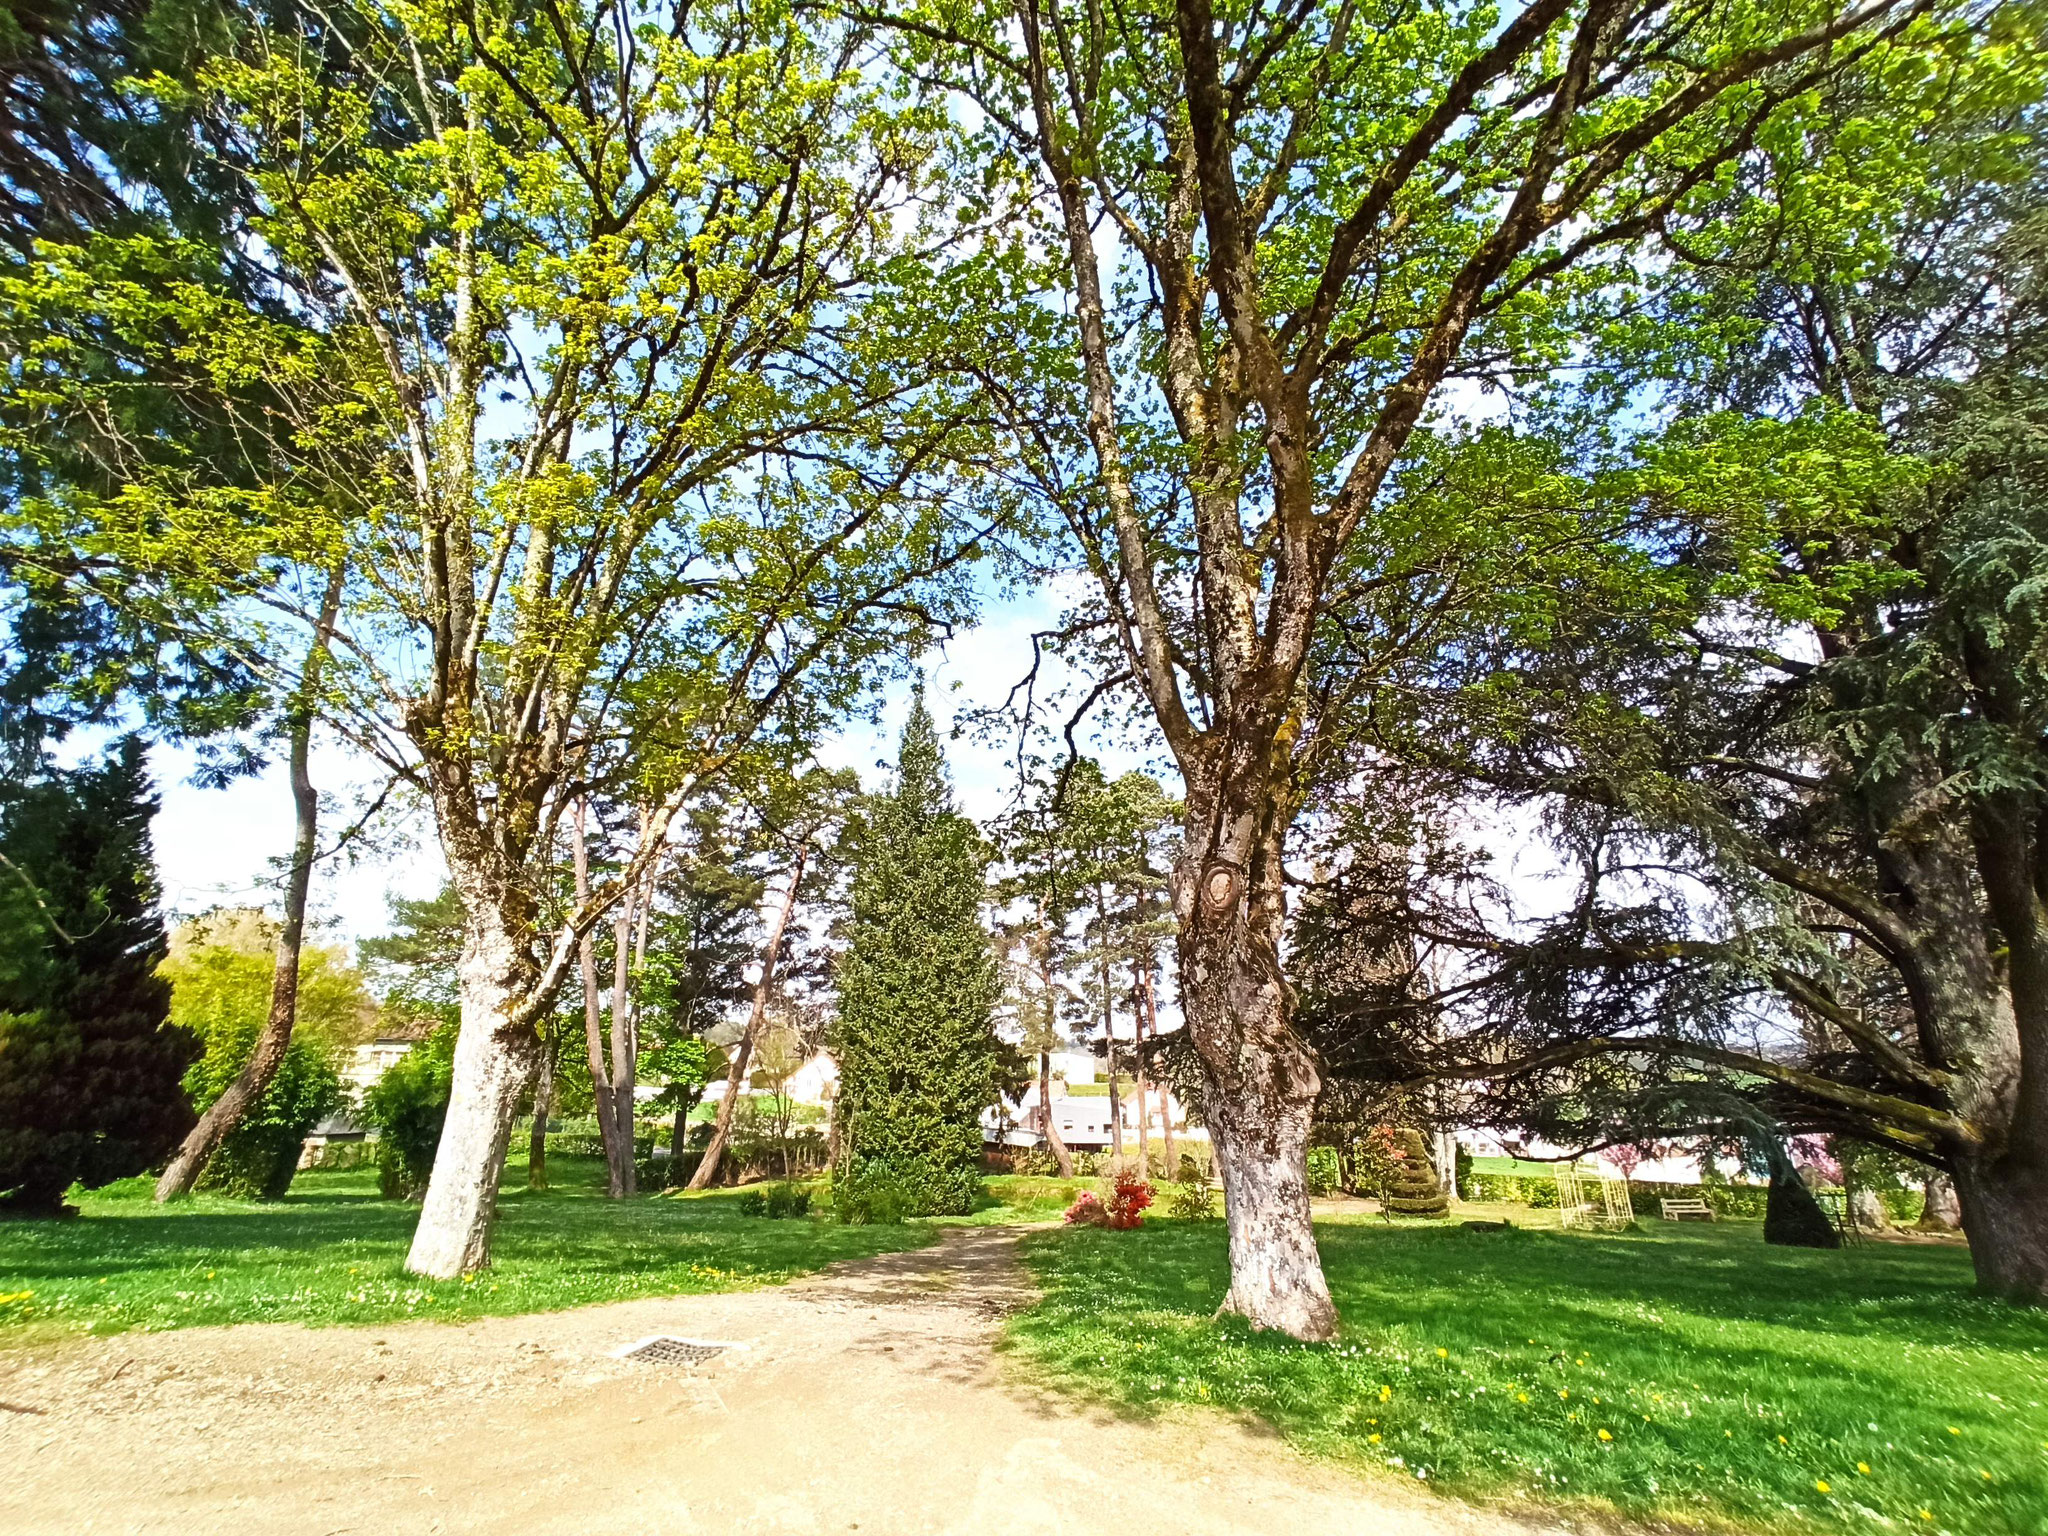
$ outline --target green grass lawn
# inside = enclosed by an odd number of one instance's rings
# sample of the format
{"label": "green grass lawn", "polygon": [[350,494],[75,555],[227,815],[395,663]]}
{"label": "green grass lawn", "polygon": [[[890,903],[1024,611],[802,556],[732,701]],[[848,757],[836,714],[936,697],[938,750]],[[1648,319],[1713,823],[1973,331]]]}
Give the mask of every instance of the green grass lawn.
{"label": "green grass lawn", "polygon": [[979,1226],[1028,1225],[1058,1221],[1082,1190],[1098,1190],[1101,1181],[1091,1178],[1064,1179],[1024,1175],[996,1175],[983,1178],[984,1196],[969,1215],[928,1218],[935,1225]]}
{"label": "green grass lawn", "polygon": [[77,1197],[81,1215],[63,1222],[0,1221],[0,1347],[57,1333],[105,1333],[256,1321],[371,1323],[405,1317],[466,1318],[556,1309],[643,1296],[730,1290],[781,1282],[832,1263],[926,1244],[934,1234],[922,1227],[842,1227],[822,1220],[773,1221],[739,1216],[732,1191],[620,1203],[601,1198],[602,1162],[554,1155],[548,1162],[554,1188],[542,1195],[525,1190],[523,1160],[508,1168],[490,1269],[468,1281],[427,1282],[402,1270],[418,1207],[379,1199],[374,1171],[302,1174],[282,1202],[258,1203],[202,1196],[166,1210],[151,1203],[148,1180],[132,1180]]}
{"label": "green grass lawn", "polygon": [[1324,1263],[1346,1325],[1338,1345],[1306,1347],[1211,1318],[1227,1287],[1223,1226],[1156,1221],[1134,1234],[1070,1229],[1027,1237],[1024,1252],[1048,1294],[1011,1324],[1006,1345],[1058,1384],[1140,1411],[1169,1400],[1253,1411],[1298,1444],[1457,1493],[1515,1504],[1576,1505],[1690,1526],[1801,1532],[1923,1531],[1961,1536],[2044,1536],[2048,1517],[2048,1316],[1975,1297],[1966,1254],[1952,1248],[1873,1245],[1830,1253],[1765,1247],[1757,1224],[1690,1225],[1612,1236],[1547,1231],[1469,1232],[1455,1225],[1386,1225],[1373,1221],[1318,1223]]}

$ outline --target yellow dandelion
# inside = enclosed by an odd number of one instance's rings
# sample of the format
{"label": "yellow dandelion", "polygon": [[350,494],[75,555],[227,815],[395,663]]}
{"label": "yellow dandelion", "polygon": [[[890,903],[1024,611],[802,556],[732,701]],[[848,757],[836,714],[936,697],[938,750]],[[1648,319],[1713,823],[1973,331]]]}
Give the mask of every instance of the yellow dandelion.
{"label": "yellow dandelion", "polygon": [[1598,1431],[1598,1438],[1603,1442],[1611,1442],[1613,1437],[1609,1430],[1603,1428]]}
{"label": "yellow dandelion", "polygon": [[1781,1434],[1777,1436],[1777,1442],[1781,1445],[1786,1445],[1790,1443],[1785,1435]]}
{"label": "yellow dandelion", "polygon": [[1436,1351],[1437,1358],[1446,1359],[1448,1356],[1448,1349],[1440,1347]]}
{"label": "yellow dandelion", "polygon": [[1866,1462],[1859,1461],[1856,1465],[1856,1470],[1858,1474],[1867,1476],[1871,1474],[1871,1466]]}
{"label": "yellow dandelion", "polygon": [[1980,1475],[1982,1479],[1988,1481],[1993,1480],[1993,1476],[1988,1470],[1980,1469]]}
{"label": "yellow dandelion", "polygon": [[1393,1395],[1391,1387],[1384,1384],[1380,1387],[1379,1396],[1379,1400],[1384,1403],[1390,1401]]}
{"label": "yellow dandelion", "polygon": [[1831,1486],[1826,1480],[1816,1480],[1814,1485],[1817,1491],[1823,1494],[1827,1494],[1831,1493]]}
{"label": "yellow dandelion", "polygon": [[1369,1444],[1378,1444],[1382,1442],[1382,1435],[1378,1433],[1374,1433],[1368,1436]]}
{"label": "yellow dandelion", "polygon": [[1923,1520],[1931,1521],[1934,1518],[1930,1509],[1923,1508],[1919,1510],[1919,1517]]}
{"label": "yellow dandelion", "polygon": [[1560,1389],[1558,1394],[1561,1399],[1568,1399],[1569,1395],[1568,1389]]}
{"label": "yellow dandelion", "polygon": [[1529,1395],[1525,1392],[1517,1392],[1516,1397],[1517,1403],[1527,1404],[1530,1400]]}
{"label": "yellow dandelion", "polygon": [[1954,1426],[1949,1426],[1947,1432],[1954,1436],[1959,1436],[1961,1432],[1959,1428]]}

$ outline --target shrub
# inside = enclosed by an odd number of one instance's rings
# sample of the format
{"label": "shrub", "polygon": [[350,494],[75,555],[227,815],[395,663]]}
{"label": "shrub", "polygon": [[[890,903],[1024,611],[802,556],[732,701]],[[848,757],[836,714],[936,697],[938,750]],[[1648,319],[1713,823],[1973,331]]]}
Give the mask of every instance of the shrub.
{"label": "shrub", "polygon": [[1108,1212],[1100,1198],[1093,1191],[1083,1191],[1065,1211],[1063,1219],[1066,1224],[1100,1226],[1108,1226]]}
{"label": "shrub", "polygon": [[1142,1224],[1142,1212],[1151,1206],[1154,1198],[1152,1185],[1134,1168],[1126,1168],[1115,1175],[1108,1191],[1107,1199],[1093,1191],[1082,1191],[1064,1213],[1064,1219],[1067,1224],[1100,1226],[1120,1230],[1134,1229]]}
{"label": "shrub", "polygon": [[839,1169],[831,1180],[831,1202],[847,1227],[892,1227],[907,1217],[936,1217],[972,1209],[981,1191],[981,1176],[970,1171],[964,1181],[960,1171],[918,1159],[894,1163],[872,1156],[856,1166]]}
{"label": "shrub", "polygon": [[792,1219],[808,1216],[814,1196],[809,1188],[793,1182],[780,1182],[761,1189],[750,1190],[741,1195],[737,1204],[741,1215],[773,1219]]}
{"label": "shrub", "polygon": [[380,1186],[386,1199],[417,1199],[424,1193],[442,1130],[452,1088],[452,1062],[458,1026],[452,1023],[441,1025],[390,1068],[363,1096],[363,1118],[380,1132]]}
{"label": "shrub", "polygon": [[1448,1205],[1420,1134],[1411,1128],[1401,1128],[1395,1132],[1399,1149],[1399,1159],[1388,1181],[1382,1203],[1389,1214],[1435,1217],[1446,1214]]}
{"label": "shrub", "polygon": [[[308,1041],[295,1039],[289,1046],[274,1078],[208,1163],[201,1186],[249,1199],[280,1199],[287,1193],[304,1151],[305,1138],[317,1124],[338,1112],[348,1100],[343,1082],[324,1052]],[[195,1065],[187,1081],[207,1067],[213,1041],[209,1041],[209,1057]],[[205,1094],[207,1104],[226,1086],[225,1080]],[[241,1070],[238,1062],[227,1069],[226,1078]]]}
{"label": "shrub", "polygon": [[841,1176],[835,1177],[833,1201],[836,1215],[842,1223],[852,1225],[897,1225],[918,1209],[893,1181],[873,1178],[855,1180]]}
{"label": "shrub", "polygon": [[1308,1149],[1306,1171],[1308,1192],[1313,1197],[1326,1197],[1336,1193],[1341,1181],[1341,1170],[1337,1149],[1326,1146],[1315,1146]]}
{"label": "shrub", "polygon": [[1197,1221],[1216,1219],[1215,1192],[1205,1180],[1177,1180],[1171,1187],[1167,1208],[1169,1215],[1175,1219]]}
{"label": "shrub", "polygon": [[[301,951],[292,1032],[282,1060],[263,1094],[246,1111],[204,1169],[199,1185],[245,1198],[282,1198],[298,1168],[306,1137],[318,1123],[342,1110],[348,1095],[335,1064],[359,1036],[370,1000],[361,978],[341,951],[309,944]],[[247,1067],[269,1022],[277,960],[278,926],[256,909],[223,909],[179,925],[159,974],[172,985],[171,1020],[201,1038],[205,1053],[186,1073],[184,1085],[196,1110],[208,1111]]]}

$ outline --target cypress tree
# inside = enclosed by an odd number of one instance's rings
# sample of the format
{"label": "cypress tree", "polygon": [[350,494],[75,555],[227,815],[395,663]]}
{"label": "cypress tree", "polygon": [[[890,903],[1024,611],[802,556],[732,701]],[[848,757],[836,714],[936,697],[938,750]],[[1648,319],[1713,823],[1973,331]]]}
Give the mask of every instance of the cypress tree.
{"label": "cypress tree", "polygon": [[990,1019],[999,988],[995,960],[980,914],[987,858],[976,827],[952,808],[937,732],[919,689],[902,737],[894,786],[874,801],[856,843],[850,945],[838,968],[840,1081],[834,1199],[842,1221],[968,1212],[979,1189],[980,1113],[997,1097],[999,1050]]}
{"label": "cypress tree", "polygon": [[73,1181],[92,1187],[142,1172],[166,1156],[195,1121],[181,1079],[199,1050],[192,1036],[167,1024],[171,986],[156,973],[166,949],[149,830],[155,812],[139,738],[129,737],[102,766],[60,774],[13,792],[0,817],[0,1045],[0,1207],[20,1213],[57,1214]]}

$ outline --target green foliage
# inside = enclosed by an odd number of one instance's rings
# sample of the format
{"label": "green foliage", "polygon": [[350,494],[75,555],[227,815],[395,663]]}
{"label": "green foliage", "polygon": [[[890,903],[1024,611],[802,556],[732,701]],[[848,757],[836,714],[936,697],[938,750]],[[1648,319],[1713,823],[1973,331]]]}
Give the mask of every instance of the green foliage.
{"label": "green foliage", "polygon": [[409,1050],[363,1095],[362,1110],[365,1121],[380,1132],[380,1184],[386,1199],[418,1199],[425,1191],[451,1095],[457,1025],[443,1024]]}
{"label": "green foliage", "polygon": [[[202,1184],[245,1198],[279,1198],[290,1185],[307,1133],[344,1107],[348,1096],[338,1070],[343,1052],[362,1037],[373,1007],[359,977],[339,950],[310,945],[303,948],[292,1043],[264,1095],[252,1105],[207,1166]],[[205,1054],[186,1072],[185,1087],[196,1111],[208,1109],[247,1064],[268,1015],[275,972],[275,928],[253,912],[227,912],[182,924],[158,973],[172,984],[171,1021],[199,1038]]]}
{"label": "green foliage", "polygon": [[1324,1270],[1347,1327],[1332,1346],[1306,1347],[1215,1314],[1228,1286],[1227,1236],[1213,1226],[1158,1222],[1133,1235],[1064,1230],[1026,1237],[1023,1251],[1045,1298],[1009,1324],[1013,1354],[1074,1393],[1143,1415],[1169,1405],[1258,1414],[1295,1445],[1431,1490],[1535,1507],[1539,1525],[1576,1512],[1642,1526],[1844,1536],[1890,1527],[1977,1536],[2035,1536],[2048,1493],[2040,1420],[2042,1324],[2038,1314],[1972,1295],[1968,1258],[1956,1249],[1878,1244],[1832,1252],[1766,1248],[1755,1225],[1664,1225],[1619,1237],[1396,1224],[1366,1220],[1317,1223]]}
{"label": "green foliage", "polygon": [[357,953],[385,1000],[387,1009],[400,1019],[452,1020],[458,1015],[457,984],[465,921],[460,897],[452,883],[445,882],[432,898],[415,899],[393,894],[388,897],[387,933],[360,940]]}
{"label": "green foliage", "polygon": [[748,1189],[737,1198],[736,1206],[741,1215],[774,1219],[793,1219],[807,1216],[812,1208],[813,1191],[805,1185],[785,1180],[770,1185],[763,1189]]}
{"label": "green foliage", "polygon": [[979,1188],[980,1112],[996,1101],[999,1054],[990,1019],[997,992],[996,967],[979,913],[985,894],[985,852],[973,824],[952,809],[936,730],[919,692],[903,734],[895,785],[873,801],[857,840],[848,948],[838,967],[840,1164],[834,1169],[833,1198],[841,1220],[857,1222],[970,1211]]}
{"label": "green foliage", "polygon": [[664,1093],[658,1103],[686,1117],[695,1107],[709,1081],[724,1066],[723,1055],[697,1036],[667,1038],[641,1053],[639,1060],[642,1076],[663,1085]]}
{"label": "green foliage", "polygon": [[1340,1159],[1336,1148],[1327,1146],[1313,1146],[1307,1151],[1306,1174],[1308,1190],[1312,1197],[1326,1197],[1335,1193],[1339,1188],[1342,1176]]}
{"label": "green foliage", "polygon": [[1443,1216],[1447,1210],[1447,1201],[1420,1134],[1411,1128],[1400,1128],[1395,1131],[1398,1155],[1386,1179],[1382,1201],[1388,1214],[1430,1217]]}
{"label": "green foliage", "polygon": [[332,1064],[309,1046],[296,1042],[288,1050],[268,1088],[210,1160],[201,1184],[231,1195],[264,1199],[278,1199],[289,1189],[303,1151],[304,1141],[314,1126],[338,1112],[349,1101],[345,1086]]}
{"label": "green foliage", "polygon": [[1215,1219],[1217,1215],[1215,1192],[1205,1179],[1195,1178],[1174,1181],[1169,1187],[1167,1214],[1174,1219],[1190,1221],[1206,1221]]}
{"label": "green foliage", "polygon": [[168,1023],[170,987],[154,974],[165,944],[149,830],[157,806],[149,793],[141,741],[129,736],[105,762],[10,788],[0,806],[0,1027],[0,1207],[38,1215],[57,1212],[74,1181],[92,1188],[146,1169],[174,1149],[194,1119],[180,1080],[198,1047],[190,1035]]}

